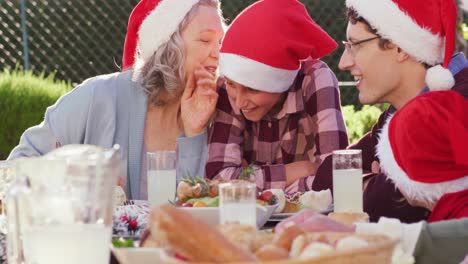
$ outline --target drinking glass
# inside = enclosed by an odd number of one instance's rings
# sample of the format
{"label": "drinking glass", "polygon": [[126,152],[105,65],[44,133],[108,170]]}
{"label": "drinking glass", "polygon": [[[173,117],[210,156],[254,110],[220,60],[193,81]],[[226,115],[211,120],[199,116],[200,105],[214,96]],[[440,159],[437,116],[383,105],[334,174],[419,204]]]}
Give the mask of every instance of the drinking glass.
{"label": "drinking glass", "polygon": [[220,224],[225,224],[234,223],[245,224],[257,227],[256,222],[256,186],[254,183],[246,181],[234,181],[230,182],[219,184],[219,202]]}
{"label": "drinking glass", "polygon": [[334,207],[334,212],[363,212],[363,190],[362,167],[362,157],[361,150],[338,150],[332,152],[333,158],[333,185]]}
{"label": "drinking glass", "polygon": [[14,178],[14,170],[13,161],[0,161],[0,204],[1,208],[0,213],[0,232],[2,233],[6,233],[6,221],[5,212],[7,193],[11,182]]}
{"label": "drinking glass", "polygon": [[176,193],[176,151],[156,151],[147,153],[147,180],[148,200],[151,207],[158,206],[169,202],[175,199]]}
{"label": "drinking glass", "polygon": [[8,264],[79,264],[83,263],[96,264],[108,263],[110,256],[110,249],[114,192],[119,172],[120,157],[118,148],[99,151],[93,145],[89,148],[84,145],[75,146],[69,145],[58,149],[43,157],[27,158],[15,161],[17,175],[14,183],[10,189],[7,206],[8,230]]}

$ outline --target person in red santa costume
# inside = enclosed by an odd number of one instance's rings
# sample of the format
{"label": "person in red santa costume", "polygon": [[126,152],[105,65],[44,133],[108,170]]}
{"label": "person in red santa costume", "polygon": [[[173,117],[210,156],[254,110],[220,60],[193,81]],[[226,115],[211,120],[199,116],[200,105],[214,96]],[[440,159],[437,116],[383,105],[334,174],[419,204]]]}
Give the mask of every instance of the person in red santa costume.
{"label": "person in red santa costume", "polygon": [[296,0],[262,0],[254,3],[239,14],[231,24],[225,35],[220,52],[220,75],[225,78],[220,84],[217,111],[210,134],[206,170],[206,178],[237,179],[245,165],[253,166],[253,172],[250,176],[260,190],[273,188],[284,189],[289,193],[310,190],[318,164],[334,150],[346,147],[348,142],[341,110],[338,83],[334,74],[320,58],[328,55],[337,48],[336,42],[318,25],[312,20],[303,4]]}
{"label": "person in red santa costume", "polygon": [[382,130],[380,140],[377,146],[377,153],[381,161],[380,165],[385,172],[388,178],[392,180],[410,204],[427,208],[431,213],[427,221],[431,222],[468,217],[468,102],[459,94],[453,91],[431,92],[420,96],[410,102],[388,120]]}
{"label": "person in red santa costume", "polygon": [[333,231],[342,232],[352,232],[372,234],[385,234],[401,241],[393,257],[403,263],[435,263],[460,263],[468,252],[468,175],[468,101],[456,91],[433,91],[419,96],[409,102],[387,121],[382,130],[377,148],[380,164],[388,177],[399,189],[410,204],[424,207],[431,211],[429,220],[411,224],[401,223],[398,219],[381,217],[378,223],[356,223],[352,226],[340,224],[329,218],[311,211],[305,210],[278,224],[275,229],[278,233],[293,223],[306,231],[313,232]]}

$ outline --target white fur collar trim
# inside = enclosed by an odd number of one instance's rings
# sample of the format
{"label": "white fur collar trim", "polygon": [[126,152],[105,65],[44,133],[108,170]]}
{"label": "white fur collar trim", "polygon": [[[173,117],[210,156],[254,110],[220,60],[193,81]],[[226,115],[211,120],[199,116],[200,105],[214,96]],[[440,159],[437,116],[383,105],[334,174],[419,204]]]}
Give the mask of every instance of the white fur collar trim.
{"label": "white fur collar trim", "polygon": [[434,184],[424,183],[418,182],[410,179],[406,173],[401,168],[396,161],[390,144],[388,132],[389,124],[393,116],[388,118],[388,119],[381,132],[379,141],[376,148],[377,154],[380,160],[380,166],[385,172],[388,178],[392,180],[399,189],[404,190],[409,199],[421,201],[427,204],[435,204],[444,194],[456,192],[464,190],[468,188],[468,175],[458,179]]}

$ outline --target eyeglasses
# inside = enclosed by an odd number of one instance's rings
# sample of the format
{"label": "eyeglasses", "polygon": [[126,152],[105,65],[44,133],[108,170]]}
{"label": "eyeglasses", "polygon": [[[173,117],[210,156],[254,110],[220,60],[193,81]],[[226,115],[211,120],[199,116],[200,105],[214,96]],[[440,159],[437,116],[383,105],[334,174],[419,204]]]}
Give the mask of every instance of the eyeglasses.
{"label": "eyeglasses", "polygon": [[373,37],[358,41],[353,43],[354,42],[346,41],[342,41],[342,43],[345,47],[345,50],[349,51],[353,56],[354,56],[356,52],[355,47],[362,44],[376,39],[380,39],[382,37],[378,36],[374,36],[376,37]]}

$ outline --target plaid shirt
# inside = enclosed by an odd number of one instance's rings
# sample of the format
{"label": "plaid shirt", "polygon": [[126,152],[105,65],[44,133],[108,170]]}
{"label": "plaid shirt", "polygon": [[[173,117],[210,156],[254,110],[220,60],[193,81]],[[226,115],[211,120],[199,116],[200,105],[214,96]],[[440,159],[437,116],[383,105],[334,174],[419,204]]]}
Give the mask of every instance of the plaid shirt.
{"label": "plaid shirt", "polygon": [[218,110],[210,131],[206,169],[206,178],[237,179],[246,163],[253,165],[255,172],[254,178],[258,189],[280,188],[289,193],[311,190],[314,175],[303,178],[295,182],[286,188],[286,177],[284,164],[306,160],[313,162],[320,162],[334,150],[346,148],[348,142],[346,130],[341,111],[338,83],[335,76],[325,63],[318,60],[306,60],[303,64],[293,84],[289,90],[284,103],[280,111],[272,116],[267,115],[257,122],[252,122],[245,119],[241,112],[230,99],[224,86],[219,88]]}

